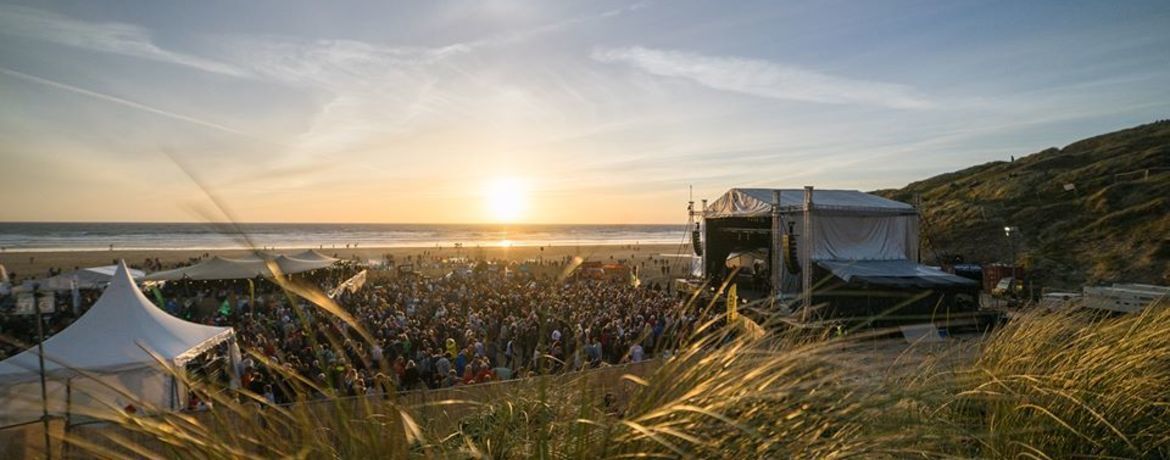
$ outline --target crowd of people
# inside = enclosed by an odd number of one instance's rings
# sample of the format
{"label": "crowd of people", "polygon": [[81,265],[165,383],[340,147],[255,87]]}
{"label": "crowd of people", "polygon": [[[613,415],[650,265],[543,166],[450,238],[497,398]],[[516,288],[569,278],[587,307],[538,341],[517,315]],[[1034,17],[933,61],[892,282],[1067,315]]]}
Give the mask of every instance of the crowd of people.
{"label": "crowd of people", "polygon": [[228,303],[236,296],[238,308],[196,318],[202,322],[235,327],[240,344],[246,351],[241,370],[243,387],[279,403],[295,398],[285,382],[292,372],[314,383],[319,396],[354,395],[391,391],[449,387],[640,360],[670,352],[695,326],[697,318],[683,311],[679,301],[661,290],[634,287],[624,281],[575,278],[563,279],[504,269],[457,270],[454,266],[447,276],[432,278],[390,271],[353,292],[341,295],[336,301],[357,323],[351,324],[318,308],[276,292],[257,295],[253,305],[228,291],[217,292]]}
{"label": "crowd of people", "polygon": [[[701,319],[682,309],[680,301],[658,287],[635,287],[628,278],[606,279],[560,275],[569,258],[535,262],[536,270],[503,260],[472,262],[464,258],[445,260],[422,256],[368,272],[368,282],[356,290],[340,293],[335,302],[353,322],[286,293],[272,282],[242,280],[169,282],[147,297],[162,300],[161,308],[190,321],[234,327],[242,358],[232,373],[224,369],[226,347],[216,355],[193,362],[191,371],[226,383],[233,373],[243,388],[279,404],[307,397],[329,397],[451,387],[642,360],[672,352]],[[327,291],[357,273],[362,268],[347,264],[298,276],[298,281]],[[75,316],[64,309],[50,320],[52,332],[64,328]],[[24,318],[13,318],[4,331],[29,330]],[[12,345],[0,352],[11,354],[20,350]],[[418,271],[417,267],[430,267],[430,277]],[[307,381],[314,385],[295,385],[293,381]],[[152,260],[146,265],[157,268],[160,264]],[[96,292],[84,302],[92,305]]]}

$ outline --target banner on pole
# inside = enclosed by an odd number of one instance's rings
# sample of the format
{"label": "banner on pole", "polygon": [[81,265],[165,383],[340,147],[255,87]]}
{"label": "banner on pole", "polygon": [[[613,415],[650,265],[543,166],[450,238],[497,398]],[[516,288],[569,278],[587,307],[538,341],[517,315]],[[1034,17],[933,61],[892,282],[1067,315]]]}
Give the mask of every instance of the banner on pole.
{"label": "banner on pole", "polygon": [[362,270],[362,271],[339,285],[328,293],[328,298],[335,298],[343,292],[353,293],[361,289],[367,281],[367,270]]}

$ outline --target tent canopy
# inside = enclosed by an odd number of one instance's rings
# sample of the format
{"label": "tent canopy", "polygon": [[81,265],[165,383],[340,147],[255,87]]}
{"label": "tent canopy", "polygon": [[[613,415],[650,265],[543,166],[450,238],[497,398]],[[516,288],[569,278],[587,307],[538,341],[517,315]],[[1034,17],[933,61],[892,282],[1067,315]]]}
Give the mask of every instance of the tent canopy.
{"label": "tent canopy", "polygon": [[243,279],[261,277],[272,277],[271,272],[264,261],[259,259],[231,259],[218,256],[214,256],[209,259],[194,265],[148,274],[146,279],[152,281],[165,281],[186,279],[199,280]]}
{"label": "tent canopy", "polygon": [[[212,280],[245,279],[260,277],[272,277],[273,273],[266,260],[253,256],[245,258],[228,258],[216,256],[195,265],[170,270],[151,273],[145,277],[150,281],[169,281],[186,279],[195,280]],[[317,254],[313,259],[302,259],[298,257],[278,256],[271,261],[276,263],[282,274],[295,274],[331,266],[338,260]]]}
{"label": "tent canopy", "polygon": [[[84,268],[37,281],[40,289],[57,290],[67,290],[72,289],[72,284],[75,279],[79,289],[100,289],[109,284],[117,270],[118,265],[103,266]],[[136,281],[140,281],[145,278],[145,274],[142,270],[129,269],[130,276]]]}
{"label": "tent canopy", "polygon": [[333,265],[337,259],[331,261],[323,260],[307,260],[281,255],[276,258],[275,261],[282,273],[287,274],[299,273],[327,267]]}
{"label": "tent canopy", "polygon": [[907,260],[857,261],[821,260],[816,263],[832,273],[837,277],[847,282],[855,282],[894,287],[931,288],[958,287],[968,288],[977,286],[978,282],[933,268],[920,265]]}
{"label": "tent canopy", "polygon": [[[152,353],[169,362],[180,365],[234,335],[231,327],[214,327],[193,323],[171,316],[151,303],[135,285],[124,262],[120,262],[108,287],[90,310],[64,330],[43,342],[46,374],[54,376],[68,376],[81,372],[112,373],[156,366],[157,362]],[[37,346],[0,362],[0,383],[7,384],[39,379]]]}
{"label": "tent canopy", "polygon": [[310,249],[298,254],[289,257],[301,260],[309,261],[334,263],[340,260],[320,253],[315,250]]}
{"label": "tent canopy", "polygon": [[[780,192],[780,209],[782,213],[800,212],[804,205],[804,189],[733,188],[709,205],[703,218],[752,217],[766,217],[771,215],[774,189]],[[820,212],[831,211],[850,214],[873,215],[913,215],[917,213],[911,205],[855,190],[843,190],[813,189],[813,207]]]}

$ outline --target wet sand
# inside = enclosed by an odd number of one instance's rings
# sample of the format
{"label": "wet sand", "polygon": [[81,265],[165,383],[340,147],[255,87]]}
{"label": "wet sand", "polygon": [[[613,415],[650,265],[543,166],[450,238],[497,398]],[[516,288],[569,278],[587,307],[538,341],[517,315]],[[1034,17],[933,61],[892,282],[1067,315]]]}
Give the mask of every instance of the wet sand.
{"label": "wet sand", "polygon": [[[682,274],[687,261],[686,257],[661,257],[665,255],[691,255],[690,245],[606,245],[584,246],[546,246],[542,248],[534,246],[492,247],[466,247],[458,249],[449,246],[440,248],[401,247],[385,248],[330,248],[281,249],[273,253],[291,255],[312,249],[327,255],[348,259],[356,257],[361,261],[381,261],[385,255],[393,255],[397,263],[405,263],[407,255],[413,258],[425,254],[429,257],[461,257],[519,261],[533,259],[558,260],[566,256],[580,256],[589,261],[632,261],[641,266],[652,258],[656,260],[668,259],[673,262],[672,274]],[[91,251],[29,252],[0,252],[0,264],[18,279],[38,278],[46,275],[51,267],[69,271],[75,268],[109,265],[121,258],[132,266],[143,267],[146,259],[158,259],[166,269],[187,264],[190,259],[205,255],[218,255],[228,257],[242,256],[251,253],[245,250],[99,250]],[[659,274],[650,262],[642,270],[644,279]]]}

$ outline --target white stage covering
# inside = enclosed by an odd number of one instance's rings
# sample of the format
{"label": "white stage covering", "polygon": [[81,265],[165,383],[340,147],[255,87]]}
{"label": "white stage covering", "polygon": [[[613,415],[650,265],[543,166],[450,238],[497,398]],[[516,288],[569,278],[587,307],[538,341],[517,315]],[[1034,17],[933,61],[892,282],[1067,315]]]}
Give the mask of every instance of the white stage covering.
{"label": "white stage covering", "polygon": [[[916,211],[911,205],[855,190],[839,190],[815,189],[813,193],[814,208],[823,213],[836,212],[857,215],[917,215]],[[749,217],[771,217],[773,189],[751,188],[733,188],[710,204],[704,214],[704,218]],[[804,189],[774,189],[780,191],[780,209],[782,213],[796,213],[804,210]]]}
{"label": "white stage covering", "polygon": [[[917,264],[919,257],[919,216],[917,210],[909,204],[854,190],[813,189],[811,219],[811,235],[804,235],[805,189],[733,188],[709,205],[703,215],[705,220],[732,219],[771,219],[773,208],[773,191],[779,191],[779,215],[781,231],[788,235],[790,228],[795,236],[798,249],[811,246],[811,261],[805,259],[804,253],[796,252],[800,267],[809,267],[811,262],[819,265],[845,281],[857,280],[875,284],[917,286],[968,286],[968,280]],[[790,272],[786,263],[779,267],[784,292],[798,292],[800,276]],[[743,248],[733,248],[732,254]]]}

